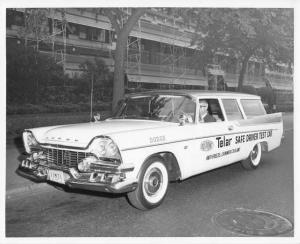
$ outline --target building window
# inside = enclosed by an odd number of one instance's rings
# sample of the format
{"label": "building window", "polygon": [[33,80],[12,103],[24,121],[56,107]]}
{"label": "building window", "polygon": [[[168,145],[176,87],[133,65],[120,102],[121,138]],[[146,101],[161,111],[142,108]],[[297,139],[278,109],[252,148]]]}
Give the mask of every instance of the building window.
{"label": "building window", "polygon": [[106,31],[102,29],[97,30],[99,31],[99,41],[101,42],[105,42],[106,38],[105,37]]}
{"label": "building window", "polygon": [[24,21],[24,14],[21,12],[16,11],[12,9],[7,9],[7,13],[6,11],[7,16],[6,23],[6,27],[11,27],[12,25],[21,26],[25,26]]}
{"label": "building window", "polygon": [[68,27],[67,29],[69,33],[75,35],[79,35],[79,25],[72,23],[68,23]]}
{"label": "building window", "polygon": [[105,41],[103,42],[107,43],[110,43],[112,41],[111,38],[111,31],[107,30],[105,30]]}
{"label": "building window", "polygon": [[102,29],[92,27],[84,26],[81,25],[79,29],[79,36],[81,39],[85,39],[89,40],[94,41],[106,42],[107,38],[106,37],[106,31]]}
{"label": "building window", "polygon": [[95,28],[87,27],[87,38],[88,40],[97,41],[98,39],[97,33],[97,29]]}
{"label": "building window", "polygon": [[79,27],[79,37],[82,39],[87,39],[87,28],[85,26],[81,25]]}

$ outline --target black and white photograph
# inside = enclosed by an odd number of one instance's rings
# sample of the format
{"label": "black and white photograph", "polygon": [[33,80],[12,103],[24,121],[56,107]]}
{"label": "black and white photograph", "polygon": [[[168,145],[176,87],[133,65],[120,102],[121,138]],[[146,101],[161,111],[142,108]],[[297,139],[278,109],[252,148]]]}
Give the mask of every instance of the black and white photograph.
{"label": "black and white photograph", "polygon": [[188,1],[182,2],[152,2],[59,1],[40,3],[36,1],[7,1],[1,6],[3,39],[2,52],[2,92],[1,109],[3,144],[1,150],[3,170],[2,220],[1,232],[3,243],[152,243],[156,242],[201,243],[299,243],[297,200],[299,181],[297,177],[297,137],[294,131],[297,110],[296,61],[298,5],[295,1]]}

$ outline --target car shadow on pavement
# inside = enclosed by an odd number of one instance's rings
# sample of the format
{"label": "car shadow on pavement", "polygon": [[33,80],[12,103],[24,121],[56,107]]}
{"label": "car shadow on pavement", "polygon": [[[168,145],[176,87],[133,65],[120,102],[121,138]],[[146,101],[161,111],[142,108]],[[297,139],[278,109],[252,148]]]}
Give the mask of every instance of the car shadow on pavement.
{"label": "car shadow on pavement", "polygon": [[68,187],[54,182],[50,182],[48,181],[47,183],[57,189],[61,191],[63,191],[69,193],[74,193],[84,195],[96,196],[100,197],[115,198],[120,198],[126,196],[126,194],[125,193],[117,194],[102,192],[93,191],[78,189],[73,189]]}

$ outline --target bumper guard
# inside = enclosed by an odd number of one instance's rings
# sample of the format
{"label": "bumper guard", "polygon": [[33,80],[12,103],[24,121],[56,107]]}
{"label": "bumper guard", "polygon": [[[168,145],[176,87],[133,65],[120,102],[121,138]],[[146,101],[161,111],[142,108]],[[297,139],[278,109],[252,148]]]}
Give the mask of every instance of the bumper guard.
{"label": "bumper guard", "polygon": [[[76,169],[72,168],[67,170],[61,170],[65,177],[65,185],[73,189],[79,189],[95,191],[101,192],[116,193],[122,193],[129,192],[135,190],[137,186],[137,182],[127,183],[123,180],[118,180],[114,183],[102,182],[96,182],[92,176],[94,173],[84,174],[90,177],[81,177],[82,175]],[[18,174],[24,177],[32,180],[36,182],[45,182],[49,181],[48,176],[48,172],[51,168],[50,167],[42,166],[28,162],[23,161],[17,170]],[[111,172],[117,176],[120,176],[120,173],[133,170],[133,168],[129,168],[127,169],[122,169],[118,171],[115,170]],[[98,174],[103,174],[102,172]]]}

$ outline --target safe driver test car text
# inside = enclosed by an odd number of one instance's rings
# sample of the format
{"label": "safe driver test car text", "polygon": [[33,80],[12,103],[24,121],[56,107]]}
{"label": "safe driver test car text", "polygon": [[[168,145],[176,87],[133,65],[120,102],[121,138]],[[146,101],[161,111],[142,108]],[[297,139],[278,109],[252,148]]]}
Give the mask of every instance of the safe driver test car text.
{"label": "safe driver test car text", "polygon": [[225,92],[168,90],[164,91],[146,92],[127,95],[119,104],[118,112],[112,117],[102,121],[27,129],[23,132],[23,139],[27,157],[20,165],[18,170],[20,174],[41,181],[52,181],[71,188],[85,189],[103,192],[118,193],[127,193],[130,203],[137,208],[144,210],[155,208],[161,204],[166,194],[170,182],[185,179],[204,172],[240,161],[246,169],[254,169],[258,167],[261,160],[262,152],[268,152],[276,148],[280,145],[283,133],[282,113],[267,114],[259,96],[239,93]]}

